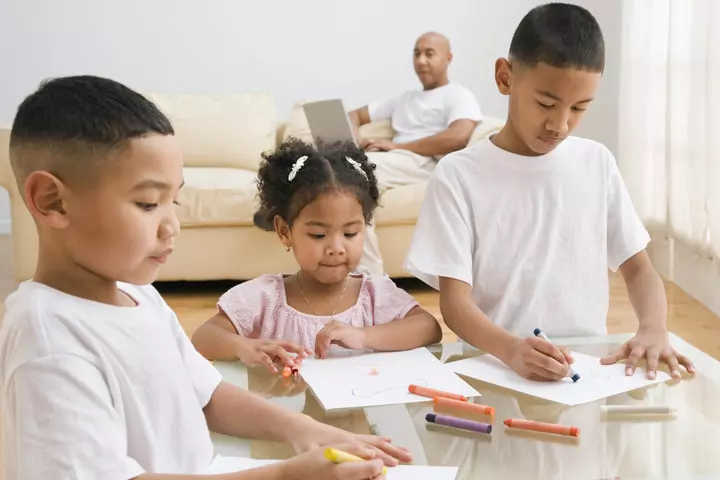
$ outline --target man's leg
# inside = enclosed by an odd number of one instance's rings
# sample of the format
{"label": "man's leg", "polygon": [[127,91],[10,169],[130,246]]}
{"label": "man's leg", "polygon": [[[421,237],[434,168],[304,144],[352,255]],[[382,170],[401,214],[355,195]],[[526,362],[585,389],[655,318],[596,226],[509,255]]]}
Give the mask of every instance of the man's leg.
{"label": "man's leg", "polygon": [[[375,173],[377,178],[379,191],[381,196],[389,189],[428,181],[435,166],[435,161],[427,157],[421,156],[405,150],[397,150],[389,152],[367,152],[368,160],[376,165]],[[364,247],[363,256],[357,270],[363,270],[373,274],[384,274],[383,259],[380,251],[379,242],[373,223],[367,226]]]}

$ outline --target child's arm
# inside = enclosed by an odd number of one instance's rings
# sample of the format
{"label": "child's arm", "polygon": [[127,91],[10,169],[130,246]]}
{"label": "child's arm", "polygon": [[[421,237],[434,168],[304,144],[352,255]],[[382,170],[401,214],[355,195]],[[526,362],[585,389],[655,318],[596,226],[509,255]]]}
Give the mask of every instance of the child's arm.
{"label": "child's arm", "polygon": [[654,378],[660,360],[667,364],[673,377],[681,378],[680,365],[686,368],[689,373],[694,373],[695,369],[691,361],[686,357],[676,352],[669,342],[666,322],[667,316],[667,303],[664,285],[660,277],[654,268],[644,249],[624,262],[619,269],[625,280],[631,303],[639,321],[637,334],[612,354],[602,359],[602,363],[611,364],[626,358],[626,373],[632,375],[639,360],[646,356],[648,378]]}
{"label": "child's arm", "polygon": [[206,358],[224,361],[233,361],[238,359],[248,365],[263,364],[273,373],[277,373],[276,360],[292,366],[294,362],[289,352],[305,357],[312,353],[306,349],[290,341],[276,341],[264,339],[251,339],[239,334],[226,314],[221,311],[199,327],[192,337],[193,346]]}
{"label": "child's arm", "polygon": [[492,322],[474,302],[471,295],[472,290],[469,284],[455,279],[440,277],[440,308],[445,322],[458,336],[471,345],[498,358],[522,376],[534,380],[559,380],[566,376],[569,370],[568,362],[572,361],[565,350],[537,337],[519,338]]}
{"label": "child's arm", "polygon": [[442,338],[442,330],[437,320],[428,312],[419,306],[415,306],[405,317],[382,324],[360,328],[336,321],[332,321],[323,327],[316,337],[316,354],[318,358],[326,358],[328,349],[332,343],[348,348],[358,350],[366,348],[377,351],[398,351],[407,350],[440,342]]}
{"label": "child's arm", "polygon": [[405,317],[387,323],[365,328],[365,347],[378,351],[393,351],[406,350],[441,342],[442,338],[442,330],[438,322],[433,315],[418,305],[412,309]]}
{"label": "child's arm", "polygon": [[375,452],[388,466],[397,465],[396,459],[406,462],[411,461],[411,455],[404,449],[392,445],[388,439],[371,435],[356,435],[317,421],[305,415],[296,413],[274,404],[255,394],[221,381],[204,410],[209,429],[222,434],[246,438],[261,439],[290,443],[297,452],[305,452],[321,446],[338,443],[361,443]]}
{"label": "child's arm", "polygon": [[309,478],[316,480],[322,480],[343,479],[348,480],[385,479],[381,473],[384,465],[381,460],[374,458],[373,452],[359,444],[354,444],[348,444],[332,445],[337,449],[369,460],[362,462],[354,462],[333,464],[324,457],[324,448],[318,448],[288,460],[249,470],[233,473],[214,475],[178,475],[144,474],[134,478],[140,480],[305,480]]}

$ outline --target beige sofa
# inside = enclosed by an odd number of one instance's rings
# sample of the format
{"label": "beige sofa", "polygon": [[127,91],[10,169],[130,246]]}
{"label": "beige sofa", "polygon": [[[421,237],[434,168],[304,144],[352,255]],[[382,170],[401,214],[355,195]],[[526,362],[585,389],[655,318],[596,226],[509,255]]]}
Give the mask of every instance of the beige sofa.
{"label": "beige sofa", "polygon": [[[290,135],[309,140],[309,132],[299,103],[292,111],[286,125],[277,121],[273,97],[266,94],[243,94],[216,96],[200,94],[147,94],[173,121],[185,158],[185,184],[179,200],[178,214],[183,230],[175,243],[175,252],[161,271],[159,280],[180,280],[249,279],[266,272],[293,272],[297,267],[292,253],[286,253],[274,233],[261,231],[253,225],[252,219],[257,207],[255,179],[262,152],[272,148]],[[424,184],[391,190],[384,195],[376,216],[376,228],[387,273],[394,278],[408,276],[402,266],[425,189]],[[37,256],[37,239],[33,221],[24,207],[11,172],[8,156],[9,129],[0,129],[0,186],[10,190],[14,260],[14,277],[18,282],[32,277]],[[393,133],[388,123],[362,126],[361,136],[376,138],[391,138]],[[499,129],[502,123],[491,117],[479,125],[470,144]]]}

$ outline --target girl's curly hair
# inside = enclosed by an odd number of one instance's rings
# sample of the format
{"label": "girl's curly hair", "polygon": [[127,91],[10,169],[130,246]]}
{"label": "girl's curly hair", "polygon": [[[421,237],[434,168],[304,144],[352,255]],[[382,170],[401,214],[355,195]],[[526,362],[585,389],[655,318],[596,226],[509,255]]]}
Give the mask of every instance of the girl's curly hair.
{"label": "girl's curly hair", "polygon": [[[257,182],[262,211],[266,213],[271,224],[274,216],[278,215],[291,226],[304,207],[313,202],[319,195],[334,191],[342,191],[354,194],[361,204],[366,224],[371,221],[375,210],[378,205],[379,194],[376,177],[374,173],[375,165],[370,163],[364,151],[351,142],[338,142],[331,144],[319,143],[317,149],[301,140],[290,138],[273,151],[263,153],[263,159],[258,173]],[[290,175],[299,158],[308,157],[291,180]],[[362,169],[364,176],[355,165]]]}

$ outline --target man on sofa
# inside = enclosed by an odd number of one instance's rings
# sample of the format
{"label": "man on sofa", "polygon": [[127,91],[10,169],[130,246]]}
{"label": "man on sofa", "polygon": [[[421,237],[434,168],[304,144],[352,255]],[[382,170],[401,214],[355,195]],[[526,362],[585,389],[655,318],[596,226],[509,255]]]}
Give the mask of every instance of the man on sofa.
{"label": "man on sofa", "polygon": [[[453,61],[449,40],[439,33],[429,32],[419,37],[415,43],[413,55],[414,69],[423,88],[410,90],[396,96],[350,111],[349,117],[358,139],[359,127],[367,123],[390,120],[396,135],[392,140],[360,139],[360,143],[367,152],[370,160],[377,165],[376,173],[381,194],[390,189],[401,186],[427,182],[438,160],[449,153],[465,148],[482,115],[480,107],[474,94],[466,88],[448,80],[448,66]],[[383,263],[379,248],[378,239],[373,226],[369,226],[366,233],[364,253],[360,266],[372,273],[383,273]]]}
{"label": "man on sofa", "polygon": [[[428,182],[437,161],[443,156],[466,147],[478,123],[482,118],[482,112],[475,96],[469,89],[448,80],[448,69],[453,57],[448,39],[439,33],[429,32],[419,37],[414,46],[413,58],[414,68],[423,89],[413,89],[389,98],[349,112],[349,118],[360,144],[368,153],[369,159],[377,165],[376,173],[380,193],[396,187]],[[371,273],[384,273],[383,262],[374,225],[367,228],[363,256],[359,267]],[[360,139],[358,132],[361,125],[390,119],[395,135],[392,141],[373,139]],[[262,229],[271,231],[274,227],[264,212],[260,211],[254,215],[254,224]]]}

